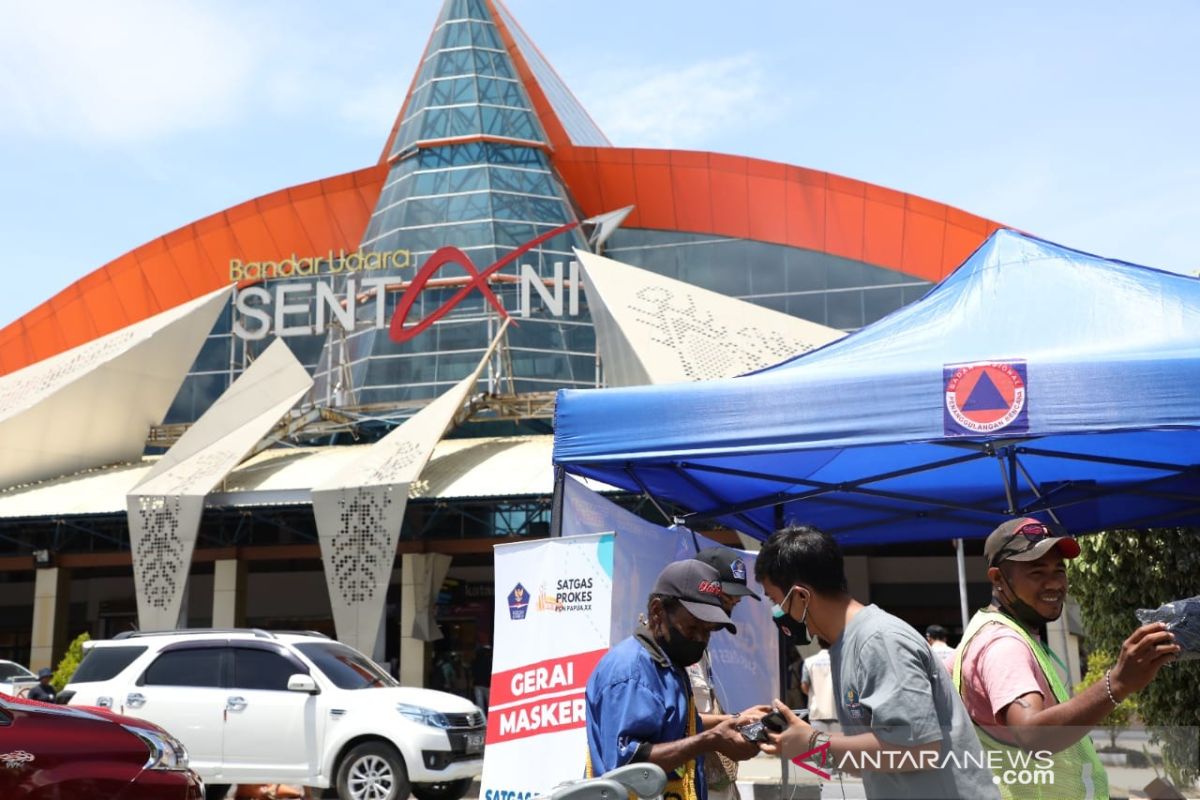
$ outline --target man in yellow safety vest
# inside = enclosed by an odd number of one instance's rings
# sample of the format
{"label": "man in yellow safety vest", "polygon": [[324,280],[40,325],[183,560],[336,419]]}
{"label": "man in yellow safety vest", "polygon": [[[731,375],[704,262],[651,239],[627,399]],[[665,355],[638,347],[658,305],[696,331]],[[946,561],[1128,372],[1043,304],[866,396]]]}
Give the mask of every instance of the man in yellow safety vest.
{"label": "man in yellow safety vest", "polygon": [[991,605],[975,614],[967,628],[953,660],[953,680],[976,727],[1004,800],[1108,797],[1108,779],[1087,733],[1121,701],[1145,687],[1180,650],[1161,622],[1140,626],[1123,644],[1114,667],[1100,681],[1071,698],[1038,634],[1040,628],[1062,615],[1067,593],[1066,561],[1081,553],[1075,538],[1032,517],[1006,521],[987,537],[984,553],[993,590]]}

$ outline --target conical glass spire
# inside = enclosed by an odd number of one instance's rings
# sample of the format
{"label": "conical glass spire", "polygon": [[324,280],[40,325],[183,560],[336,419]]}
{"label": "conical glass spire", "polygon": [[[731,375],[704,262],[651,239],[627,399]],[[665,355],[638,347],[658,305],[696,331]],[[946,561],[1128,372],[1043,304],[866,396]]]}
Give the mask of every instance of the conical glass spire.
{"label": "conical glass spire", "polygon": [[390,158],[424,142],[437,142],[481,135],[520,142],[544,144],[546,140],[527,93],[521,83],[496,27],[481,0],[453,0],[446,5],[424,55],[414,88],[405,107],[403,120],[393,143]]}
{"label": "conical glass spire", "polygon": [[[477,285],[456,299],[472,269],[480,273],[512,251],[561,226],[578,221],[571,200],[551,165],[547,138],[484,0],[447,0],[425,53],[390,151],[390,171],[361,243],[364,252],[410,251],[411,267],[376,274],[409,283],[434,252],[444,247],[456,247],[470,262],[452,261],[434,277],[459,282],[441,286],[432,282],[387,294],[384,318],[391,320],[402,297],[413,304],[404,313],[408,327],[437,313],[438,321],[404,341],[394,341],[386,330],[363,324],[339,346],[346,354],[340,363],[351,363],[357,404],[367,405],[436,397],[472,370],[490,341],[500,318],[489,292],[508,314],[516,315],[523,301],[518,277],[526,264],[547,281],[566,274],[573,247],[586,245],[578,229],[556,235],[504,266],[486,288]],[[519,392],[548,391],[565,386],[592,386],[595,382],[594,336],[581,294],[578,314],[552,315],[539,305],[507,334],[514,381],[503,388]],[[362,319],[377,315],[372,303],[358,306]]]}

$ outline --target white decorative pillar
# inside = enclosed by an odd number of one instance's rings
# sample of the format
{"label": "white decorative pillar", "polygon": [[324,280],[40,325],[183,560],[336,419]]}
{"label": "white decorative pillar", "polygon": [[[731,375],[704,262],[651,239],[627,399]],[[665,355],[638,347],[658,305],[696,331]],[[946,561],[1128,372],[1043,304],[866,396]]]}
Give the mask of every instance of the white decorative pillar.
{"label": "white decorative pillar", "polygon": [[[417,482],[434,449],[472,393],[492,351],[507,328],[506,321],[474,371],[370,447],[355,461],[313,489],[311,494],[329,594],[338,639],[368,654],[377,653],[386,605],[386,592],[391,576],[410,489]],[[402,598],[403,614],[415,607]],[[412,636],[406,626],[401,628],[401,637]],[[402,676],[405,660],[402,647]]]}
{"label": "white decorative pillar", "polygon": [[313,489],[312,497],[328,592],[338,639],[370,656],[375,655],[386,606],[386,595],[392,572],[399,535],[407,502],[408,483],[391,484],[322,490]]}
{"label": "white decorative pillar", "polygon": [[54,668],[56,658],[62,655],[66,646],[66,630],[70,585],[70,574],[68,570],[54,567],[36,570],[29,669],[36,671],[44,667]]}
{"label": "white decorative pillar", "polygon": [[207,494],[249,454],[312,385],[313,381],[282,339],[276,339],[159,460],[146,476],[126,495],[140,630],[173,630],[180,624],[191,561]]}
{"label": "white decorative pillar", "polygon": [[399,663],[398,674],[401,684],[406,686],[423,687],[425,683],[425,642],[412,636],[416,605],[416,594],[418,590],[415,583],[415,576],[421,567],[418,561],[420,554],[402,554],[401,559],[401,589],[399,623]]}
{"label": "white decorative pillar", "polygon": [[245,598],[247,571],[245,562],[238,559],[221,559],[214,562],[212,626],[216,628],[244,627],[245,622]]}
{"label": "white decorative pillar", "polygon": [[173,630],[180,624],[191,561],[203,511],[204,495],[147,495],[131,494],[126,497],[140,630]]}
{"label": "white decorative pillar", "polygon": [[444,582],[452,561],[451,556],[440,554],[403,554],[402,559],[401,579],[399,676],[402,684],[408,686],[424,686],[427,643],[443,638],[436,622],[436,598]]}

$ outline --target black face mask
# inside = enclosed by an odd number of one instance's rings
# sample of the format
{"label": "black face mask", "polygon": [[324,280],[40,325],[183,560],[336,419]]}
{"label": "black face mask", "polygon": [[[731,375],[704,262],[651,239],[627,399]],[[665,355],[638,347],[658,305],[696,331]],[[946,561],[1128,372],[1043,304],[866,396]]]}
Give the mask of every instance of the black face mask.
{"label": "black face mask", "polygon": [[807,605],[800,621],[794,619],[780,607],[783,612],[780,616],[772,615],[772,620],[787,643],[800,646],[808,645],[811,641],[805,622],[808,614],[808,607]]}
{"label": "black face mask", "polygon": [[1006,600],[997,592],[996,599],[1002,610],[1028,627],[1036,631],[1042,626],[1054,621],[1057,617],[1052,618],[1044,616],[1018,596],[1005,575],[1001,571],[1001,576],[1010,596]]}
{"label": "black face mask", "polygon": [[681,668],[685,668],[700,661],[707,647],[707,642],[700,642],[689,639],[673,624],[667,621],[667,637],[665,641],[656,637],[656,640],[663,651],[674,665]]}

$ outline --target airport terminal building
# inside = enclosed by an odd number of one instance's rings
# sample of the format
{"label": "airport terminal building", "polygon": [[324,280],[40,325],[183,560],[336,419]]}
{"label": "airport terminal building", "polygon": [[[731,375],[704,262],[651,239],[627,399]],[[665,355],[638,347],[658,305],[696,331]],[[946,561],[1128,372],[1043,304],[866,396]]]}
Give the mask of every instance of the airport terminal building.
{"label": "airport terminal building", "polygon": [[[102,636],[167,618],[193,624],[360,631],[350,638],[397,666],[405,680],[424,681],[432,626],[439,625],[449,647],[467,650],[491,629],[491,554],[494,543],[548,535],[553,489],[550,438],[555,390],[606,386],[617,370],[597,337],[601,312],[584,287],[577,250],[837,331],[854,331],[915,300],[968,256],[999,224],[914,195],[806,168],[718,153],[613,147],[500,0],[444,0],[402,108],[377,160],[360,170],[278,190],[173,230],[101,266],[0,331],[0,657],[46,666],[80,631]],[[930,558],[850,557],[854,589],[919,624],[958,618],[952,551],[947,544]],[[646,290],[643,317],[676,349],[685,374],[699,378],[723,340],[722,322],[675,298]],[[338,604],[358,600],[386,609],[382,628],[341,614]],[[623,505],[653,514],[640,497],[616,496]],[[325,495],[340,509],[323,522]],[[400,442],[391,435],[402,428],[421,431]],[[396,538],[371,538],[391,525]],[[774,362],[796,353],[769,351]]]}

